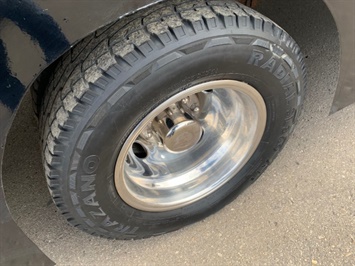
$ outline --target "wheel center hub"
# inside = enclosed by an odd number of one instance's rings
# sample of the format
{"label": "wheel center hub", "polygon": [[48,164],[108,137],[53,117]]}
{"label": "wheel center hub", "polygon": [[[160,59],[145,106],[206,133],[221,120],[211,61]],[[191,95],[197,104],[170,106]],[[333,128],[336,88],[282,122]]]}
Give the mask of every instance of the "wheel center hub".
{"label": "wheel center hub", "polygon": [[186,113],[182,107],[177,104],[173,104],[156,118],[153,123],[153,128],[158,134],[162,141],[164,145],[169,151],[178,153],[183,152],[188,150],[198,143],[202,135],[202,129],[199,123],[194,119],[187,113]]}

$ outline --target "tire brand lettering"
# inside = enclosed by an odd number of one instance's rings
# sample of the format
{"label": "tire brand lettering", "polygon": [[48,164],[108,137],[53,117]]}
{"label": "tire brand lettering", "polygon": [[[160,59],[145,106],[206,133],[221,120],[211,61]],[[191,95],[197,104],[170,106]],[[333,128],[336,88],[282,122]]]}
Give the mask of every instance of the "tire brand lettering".
{"label": "tire brand lettering", "polygon": [[[281,62],[277,67],[277,59],[275,56],[271,56],[266,62],[262,62],[264,58],[266,60],[264,53],[258,50],[254,49],[251,56],[248,61],[247,64],[257,66],[267,70],[274,75],[277,79],[281,80],[285,78],[286,77],[288,72],[287,71],[285,67],[284,67]],[[276,69],[276,70],[273,69],[277,68]]]}
{"label": "tire brand lettering", "polygon": [[[95,184],[91,184],[95,181],[96,177],[95,171],[96,172],[97,171],[99,164],[100,160],[98,156],[96,155],[91,155],[87,157],[86,157],[83,163],[83,170],[85,174],[81,176],[81,181],[85,183],[81,186],[81,190],[82,192],[91,191],[95,190]],[[98,206],[98,203],[97,205],[93,205],[93,203],[89,196],[84,199],[84,203],[86,198],[87,200],[85,204],[92,206]]]}
{"label": "tire brand lettering", "polygon": [[294,92],[296,88],[295,83],[288,83],[290,84],[283,85],[283,88],[289,93]]}
{"label": "tire brand lettering", "polygon": [[110,221],[110,217],[108,216],[106,216],[106,217],[101,224],[106,227],[114,226],[118,224],[118,222],[114,221],[112,221],[114,222]]}
{"label": "tire brand lettering", "polygon": [[101,207],[98,208],[99,212],[95,211],[91,211],[89,212],[91,216],[95,219],[97,218],[95,217],[100,217],[107,216],[105,212],[103,211]]}
{"label": "tire brand lettering", "polygon": [[271,57],[268,61],[261,66],[261,68],[266,69],[270,70],[269,71],[269,72],[273,72],[274,69],[276,64],[276,59],[273,57]]}
{"label": "tire brand lettering", "polygon": [[[96,195],[95,188],[95,184],[94,184],[96,177],[96,172],[99,166],[100,158],[96,155],[87,156],[83,162],[83,170],[84,174],[79,178],[82,182],[81,189],[82,192],[86,192],[93,191],[92,193],[82,199],[84,204],[88,206],[92,206],[96,209],[89,211],[89,213],[93,219],[104,218],[100,224],[104,227],[116,227],[112,229],[121,233],[133,234],[140,228],[136,227],[132,227],[128,225],[121,224],[116,221],[112,221],[110,217],[103,211],[101,207],[99,207],[99,202],[95,200]],[[91,222],[94,224],[96,222]]]}
{"label": "tire brand lettering", "polygon": [[279,65],[279,66],[275,72],[274,71],[274,76],[278,78],[280,80],[284,78],[287,74],[287,72],[285,68],[281,65]]}
{"label": "tire brand lettering", "polygon": [[81,191],[83,192],[87,191],[91,191],[95,190],[95,184],[92,184],[94,181],[96,177],[96,175],[85,175],[81,176],[81,181],[84,182],[85,182],[81,187]]}
{"label": "tire brand lettering", "polygon": [[97,201],[96,202],[94,198],[96,195],[96,193],[94,192],[92,193],[88,196],[83,199],[83,201],[86,205],[93,206],[99,206],[98,202]]}
{"label": "tire brand lettering", "polygon": [[282,84],[285,85],[290,83],[291,81],[292,83],[292,79],[290,75],[291,74],[287,74],[281,81]]}
{"label": "tire brand lettering", "polygon": [[259,66],[259,62],[264,58],[264,56],[263,52],[262,52],[258,50],[253,50],[252,54],[248,62],[248,64],[252,65]]}

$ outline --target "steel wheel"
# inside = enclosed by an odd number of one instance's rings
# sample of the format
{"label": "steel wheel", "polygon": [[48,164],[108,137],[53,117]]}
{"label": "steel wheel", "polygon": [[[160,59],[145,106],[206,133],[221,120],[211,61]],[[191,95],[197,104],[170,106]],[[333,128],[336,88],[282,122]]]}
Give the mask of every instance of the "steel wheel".
{"label": "steel wheel", "polygon": [[264,132],[266,121],[266,108],[262,97],[255,89],[246,83],[230,80],[220,80],[203,83],[190,88],[168,99],[148,114],[135,128],[125,142],[117,160],[115,174],[115,185],[120,196],[126,203],[139,210],[157,212],[172,210],[191,204],[215,191],[227,182],[244,166],[256,149]]}

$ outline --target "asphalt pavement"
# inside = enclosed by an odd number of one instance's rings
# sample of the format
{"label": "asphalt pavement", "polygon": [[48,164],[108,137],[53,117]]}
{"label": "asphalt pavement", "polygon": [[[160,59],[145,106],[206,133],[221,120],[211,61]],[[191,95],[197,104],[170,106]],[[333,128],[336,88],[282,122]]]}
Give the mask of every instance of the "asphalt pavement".
{"label": "asphalt pavement", "polygon": [[[279,20],[300,45],[305,55],[308,68],[308,91],[303,113],[292,136],[279,156],[259,179],[231,203],[217,213],[199,222],[172,233],[148,239],[136,241],[126,241],[108,240],[91,236],[68,225],[58,212],[52,202],[47,189],[41,162],[36,121],[30,111],[30,96],[26,98],[12,129],[6,149],[4,176],[5,191],[14,219],[23,230],[49,257],[59,265],[325,265],[355,265],[355,104],[329,116],[329,112],[335,89],[338,72],[338,50],[337,33],[330,20],[317,25],[318,16],[324,15],[325,10],[309,10],[310,21],[300,21],[299,25],[286,24],[293,15],[292,11],[280,15]],[[275,12],[265,7],[259,7],[267,15]]]}

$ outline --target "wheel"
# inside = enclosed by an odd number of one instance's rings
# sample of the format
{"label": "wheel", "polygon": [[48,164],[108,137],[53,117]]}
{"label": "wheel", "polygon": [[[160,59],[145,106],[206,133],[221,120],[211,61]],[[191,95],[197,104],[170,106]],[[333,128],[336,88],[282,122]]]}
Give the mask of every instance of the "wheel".
{"label": "wheel", "polygon": [[138,12],[102,29],[81,42],[62,58],[49,84],[42,104],[40,122],[42,133],[44,165],[50,191],[56,205],[71,224],[91,234],[120,239],[137,239],[165,233],[196,221],[218,210],[235,197],[240,187],[252,183],[272,161],[288,139],[300,113],[305,87],[305,68],[299,47],[287,33],[267,18],[233,1],[197,1],[168,1]]}

